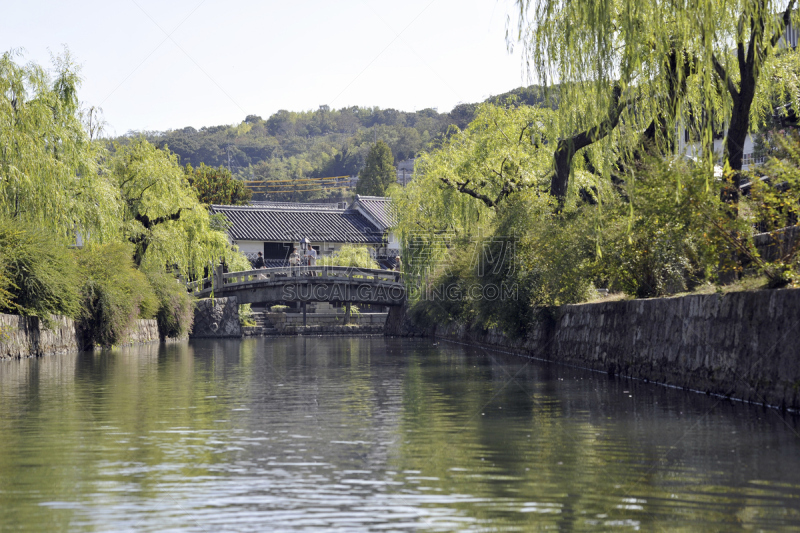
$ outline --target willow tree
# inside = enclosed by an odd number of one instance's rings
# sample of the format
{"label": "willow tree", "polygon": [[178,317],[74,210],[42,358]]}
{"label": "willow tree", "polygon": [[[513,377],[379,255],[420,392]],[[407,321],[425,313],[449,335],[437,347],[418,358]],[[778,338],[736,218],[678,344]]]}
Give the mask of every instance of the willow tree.
{"label": "willow tree", "polygon": [[20,65],[14,60],[19,58],[19,53],[7,52],[0,56],[0,216],[30,223],[66,238],[74,239],[77,232],[98,239],[113,239],[117,234],[120,209],[118,192],[114,183],[97,172],[96,160],[98,147],[92,144],[82,125],[77,92],[80,82],[78,71],[67,53],[54,58],[52,73],[33,63]]}
{"label": "willow tree", "polygon": [[177,267],[180,272],[199,277],[207,266],[224,261],[231,265],[243,267],[242,255],[230,246],[224,233],[213,229],[210,216],[206,207],[199,202],[195,191],[189,183],[176,155],[166,150],[159,149],[143,139],[136,139],[126,145],[116,144],[107,167],[117,183],[125,205],[123,224],[124,238],[134,245],[134,259],[137,266],[162,268]]}
{"label": "willow tree", "polygon": [[553,111],[529,106],[509,107],[482,104],[477,109],[475,118],[466,129],[453,131],[439,147],[419,155],[415,163],[414,178],[406,187],[393,189],[391,194],[398,213],[397,231],[405,244],[404,250],[413,257],[406,257],[406,264],[413,269],[422,268],[445,252],[448,241],[469,239],[479,236],[489,225],[511,196],[526,189],[545,194],[551,174],[551,133],[557,125]]}
{"label": "willow tree", "polygon": [[[741,169],[743,140],[753,123],[771,111],[758,94],[775,93],[763,82],[796,88],[792,79],[762,75],[770,69],[780,37],[790,19],[794,0],[704,0],[700,3],[683,0],[518,0],[519,20],[516,33],[508,37],[523,43],[529,72],[545,81],[558,82],[563,128],[554,164],[557,171],[550,190],[563,199],[573,157],[581,148],[605,139],[614,130],[623,156],[635,156],[642,140],[649,138],[663,152],[675,150],[674,135],[680,125],[698,125],[698,140],[710,148],[714,131],[726,130],[725,157],[732,169]],[[705,151],[706,161],[711,161],[710,149]]]}
{"label": "willow tree", "polygon": [[550,191],[563,204],[568,191],[575,156],[581,153],[589,156],[591,166],[608,170],[621,156],[633,154],[640,145],[644,134],[648,131],[652,141],[660,146],[669,145],[674,119],[674,97],[685,88],[686,58],[679,47],[680,37],[666,32],[644,39],[637,28],[665,26],[664,14],[657,5],[644,2],[631,9],[618,2],[561,2],[553,0],[519,0],[519,21],[516,35],[508,35],[523,43],[529,72],[558,91],[558,140],[553,153],[553,170]]}
{"label": "willow tree", "polygon": [[[746,137],[757,124],[773,113],[770,96],[776,93],[788,92],[788,100],[797,111],[800,88],[796,80],[797,68],[788,69],[789,63],[797,63],[797,53],[783,45],[784,57],[777,57],[782,36],[791,22],[795,0],[741,0],[737,2],[719,2],[712,5],[718,8],[716,13],[709,10],[695,24],[709,62],[722,87],[724,119],[727,130],[724,147],[725,162],[734,173],[733,194],[738,198],[738,189],[743,179],[741,175]],[[691,8],[687,5],[683,9]]]}

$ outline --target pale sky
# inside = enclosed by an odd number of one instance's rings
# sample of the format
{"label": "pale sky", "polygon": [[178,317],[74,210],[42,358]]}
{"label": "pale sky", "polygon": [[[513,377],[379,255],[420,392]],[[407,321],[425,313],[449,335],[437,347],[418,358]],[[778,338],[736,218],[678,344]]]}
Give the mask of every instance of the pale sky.
{"label": "pale sky", "polygon": [[59,53],[65,44],[82,69],[83,84],[79,94],[84,105],[100,106],[109,125],[107,134],[118,135],[131,130],[160,130],[239,123],[250,113],[266,118],[278,110],[308,111],[326,103],[332,108],[359,105],[412,111],[434,106],[444,113],[460,102],[475,102],[526,84],[519,52],[508,53],[505,40],[506,19],[515,12],[512,0],[291,1],[221,0],[89,0],[48,2],[35,0],[4,5],[0,26],[0,51],[23,48],[25,59],[49,66],[49,52]]}

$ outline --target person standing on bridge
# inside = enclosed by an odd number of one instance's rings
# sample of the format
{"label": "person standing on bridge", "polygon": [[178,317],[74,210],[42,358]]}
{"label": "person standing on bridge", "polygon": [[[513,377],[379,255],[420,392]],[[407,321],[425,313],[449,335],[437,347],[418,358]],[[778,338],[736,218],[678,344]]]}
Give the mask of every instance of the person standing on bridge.
{"label": "person standing on bridge", "polygon": [[256,269],[260,269],[265,268],[265,262],[261,252],[258,252],[257,259],[255,260],[254,267]]}
{"label": "person standing on bridge", "polygon": [[395,281],[398,282],[400,281],[402,274],[402,264],[400,256],[396,256],[395,259],[395,265],[393,269],[393,270],[398,273],[395,275]]}
{"label": "person standing on bridge", "polygon": [[[316,265],[317,253],[313,247],[309,246],[306,252],[307,265],[310,267],[314,267]],[[315,275],[314,272],[309,272],[312,277]]]}
{"label": "person standing on bridge", "polygon": [[294,247],[293,251],[289,257],[289,263],[291,274],[295,276],[297,268],[300,264],[300,256],[297,247]]}

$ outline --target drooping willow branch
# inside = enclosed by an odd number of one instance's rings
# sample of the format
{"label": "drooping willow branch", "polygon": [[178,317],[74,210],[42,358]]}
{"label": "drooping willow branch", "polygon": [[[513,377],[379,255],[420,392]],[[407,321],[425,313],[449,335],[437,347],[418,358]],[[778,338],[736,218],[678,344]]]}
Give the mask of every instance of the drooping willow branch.
{"label": "drooping willow branch", "polygon": [[486,179],[476,183],[469,179],[461,181],[444,177],[439,177],[441,182],[461,193],[465,194],[481,201],[489,208],[496,209],[500,203],[512,194],[534,186],[535,184],[531,182],[523,181],[521,176],[518,172],[514,172],[515,166],[505,157],[500,166],[501,170],[490,169],[490,171],[502,180],[502,185],[500,190],[494,198],[479,190],[487,185]]}

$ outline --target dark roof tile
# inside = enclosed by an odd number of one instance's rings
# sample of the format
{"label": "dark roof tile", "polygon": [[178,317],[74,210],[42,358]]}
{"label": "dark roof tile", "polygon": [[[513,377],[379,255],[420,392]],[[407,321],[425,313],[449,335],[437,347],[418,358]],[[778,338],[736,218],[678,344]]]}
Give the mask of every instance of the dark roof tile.
{"label": "dark roof tile", "polygon": [[392,227],[396,225],[396,217],[390,198],[386,197],[356,195],[356,205],[360,205],[363,210],[374,220],[380,224],[384,230]]}
{"label": "dark roof tile", "polygon": [[302,204],[292,210],[286,205],[278,208],[270,206],[239,206],[213,205],[211,209],[213,213],[223,214],[232,225],[228,232],[231,239],[273,242],[294,242],[305,236],[313,242],[326,242],[380,244],[383,240],[383,231],[372,223],[358,211],[350,209],[308,209]]}

